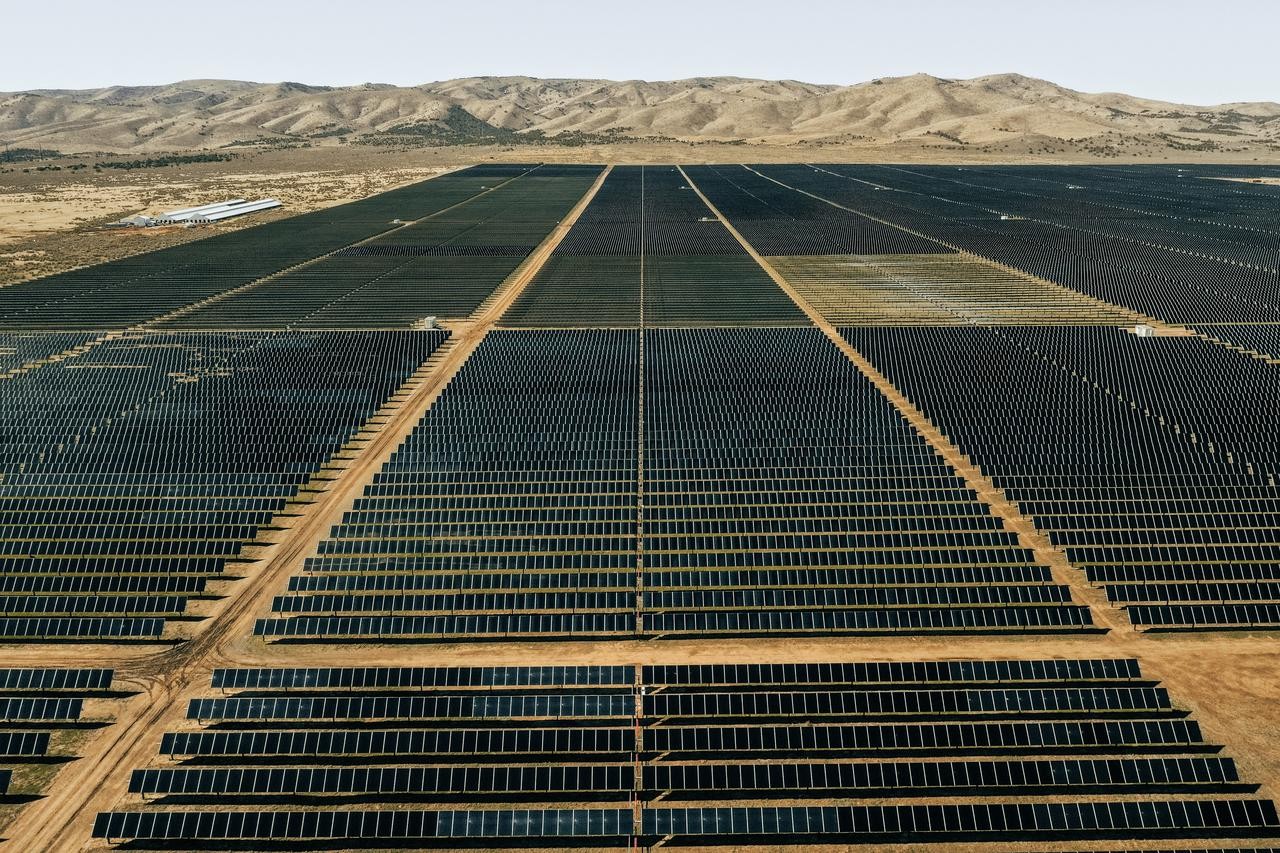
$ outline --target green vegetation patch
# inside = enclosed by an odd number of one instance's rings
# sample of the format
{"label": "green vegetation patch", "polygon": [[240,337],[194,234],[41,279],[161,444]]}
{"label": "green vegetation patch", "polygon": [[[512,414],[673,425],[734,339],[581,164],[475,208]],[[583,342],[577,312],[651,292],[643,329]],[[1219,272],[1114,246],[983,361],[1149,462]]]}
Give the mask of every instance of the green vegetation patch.
{"label": "green vegetation patch", "polygon": [[95,164],[94,168],[127,170],[169,167],[195,163],[220,162],[234,160],[239,155],[227,153],[202,153],[186,155],[167,155],[158,157],[125,161],[102,161]]}
{"label": "green vegetation patch", "polygon": [[0,163],[10,163],[27,162],[46,159],[55,159],[64,156],[60,152],[48,149],[28,148],[6,148],[0,151]]}

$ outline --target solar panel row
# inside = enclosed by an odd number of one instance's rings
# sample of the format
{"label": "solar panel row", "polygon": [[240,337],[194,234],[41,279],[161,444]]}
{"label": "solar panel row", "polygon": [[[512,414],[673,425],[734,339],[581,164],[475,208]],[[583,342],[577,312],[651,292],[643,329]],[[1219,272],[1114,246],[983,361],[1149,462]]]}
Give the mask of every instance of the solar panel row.
{"label": "solar panel row", "polygon": [[[416,690],[477,688],[484,689],[531,686],[542,687],[632,687],[635,679],[634,668],[625,666],[523,666],[519,667],[364,667],[342,668],[220,669],[214,670],[212,686],[226,690],[273,690],[330,691],[412,689]],[[1103,665],[1121,662],[1101,661]]]}
{"label": "solar panel row", "polygon": [[641,669],[644,682],[672,689],[682,686],[698,686],[744,684],[798,685],[819,684],[912,684],[946,682],[1028,683],[1050,681],[1068,682],[1135,681],[1142,677],[1135,659],[1055,659],[1051,660],[984,660],[861,662],[830,664],[801,663],[767,664],[702,664],[646,665]]}
{"label": "solar panel row", "polygon": [[1232,760],[1216,758],[1157,758],[1143,759],[1004,761],[985,760],[872,763],[817,763],[650,765],[638,769],[624,764],[543,766],[403,767],[301,767],[150,769],[133,771],[128,791],[144,796],[218,798],[268,798],[377,796],[385,802],[454,795],[503,800],[517,794],[553,799],[563,795],[581,795],[595,799],[628,799],[636,794],[708,797],[752,794],[761,798],[829,793],[845,796],[944,796],[949,793],[978,794],[1060,792],[1075,788],[1086,791],[1139,791],[1143,793],[1256,790],[1256,786],[1241,786]]}
{"label": "solar panel row", "polygon": [[624,838],[671,839],[817,838],[880,841],[993,839],[1131,838],[1136,834],[1155,838],[1243,837],[1264,835],[1278,824],[1274,806],[1265,800],[1235,800],[1212,803],[1192,800],[1160,802],[1056,802],[1037,804],[984,805],[685,808],[643,808],[638,827],[631,809],[513,809],[478,811],[434,810],[337,811],[333,812],[268,811],[120,812],[99,814],[93,836],[113,840],[222,840],[339,840],[369,846],[379,841],[414,841],[447,844],[453,839]]}
{"label": "solar panel row", "polygon": [[670,725],[639,732],[632,728],[401,729],[224,731],[170,732],[162,739],[161,754],[172,757],[275,762],[284,757],[322,757],[381,756],[405,763],[453,758],[478,761],[510,759],[516,755],[553,756],[558,760],[576,756],[611,756],[619,761],[632,754],[692,758],[809,754],[846,756],[1003,754],[1138,751],[1204,752],[1217,749],[1203,742],[1197,723],[1181,719],[1149,719],[1145,720],[913,723],[826,723],[713,725]]}

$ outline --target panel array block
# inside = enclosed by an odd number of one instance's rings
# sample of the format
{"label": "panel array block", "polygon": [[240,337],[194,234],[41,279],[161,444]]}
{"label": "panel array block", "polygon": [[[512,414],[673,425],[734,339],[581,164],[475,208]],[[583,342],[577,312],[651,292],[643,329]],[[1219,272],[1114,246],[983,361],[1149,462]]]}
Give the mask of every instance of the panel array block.
{"label": "panel array block", "polygon": [[646,337],[645,567],[643,589],[645,629],[660,634],[1078,631],[1092,627],[1087,609],[1073,604],[1068,594],[1031,555],[851,362],[816,329],[651,330]]}
{"label": "panel array block", "polygon": [[1000,329],[847,329],[845,335],[980,466],[1111,600],[1125,607],[1136,627],[1166,630],[1280,628],[1280,499],[1274,411],[1256,401],[1280,397],[1280,375],[1273,366],[1194,337],[1140,338],[1112,328],[1012,328]]}
{"label": "panel array block", "polygon": [[[472,313],[548,235],[598,177],[602,167],[541,167],[485,181],[480,192],[450,207],[243,290],[173,319],[165,327],[191,329],[226,328],[250,329],[309,328],[407,328],[426,317],[464,317]],[[479,180],[472,171],[461,173],[470,177],[451,180]]]}
{"label": "panel array block", "polygon": [[256,630],[275,640],[435,640],[458,637],[683,635],[1076,632],[1094,630],[1088,613],[1031,555],[859,371],[816,328],[645,330],[642,380],[639,332],[623,330],[503,330],[489,337],[326,542]]}
{"label": "panel array block", "polygon": [[185,615],[189,598],[208,594],[205,583],[242,557],[242,549],[445,339],[445,332],[227,333],[140,333],[115,336],[69,357],[0,381],[4,442],[0,452],[0,641],[156,640],[168,620]]}
{"label": "panel array block", "polygon": [[769,261],[803,298],[826,319],[836,325],[954,325],[969,324],[1120,325],[1139,321],[1138,315],[1071,290],[998,267],[964,254],[926,254],[922,255],[860,255],[776,257]]}
{"label": "panel array block", "polygon": [[639,336],[635,331],[609,330],[501,331],[491,333],[319,550],[274,606],[277,617],[260,621],[257,633],[276,639],[423,639],[551,635],[583,637],[622,636],[634,634],[637,537]]}
{"label": "panel array block", "polygon": [[782,843],[787,840],[871,843],[1070,838],[1142,840],[1273,836],[1280,828],[1274,804],[1249,795],[1256,790],[1138,666],[1134,660],[1103,659],[617,667],[411,668],[220,670],[214,679],[224,695],[191,701],[188,729],[167,734],[160,750],[170,761],[133,772],[124,809],[99,815],[93,834],[110,841],[199,845],[203,843],[338,842],[351,847],[380,847],[392,842],[447,847],[463,841],[627,846],[676,839],[698,844]]}
{"label": "panel array block", "polygon": [[[798,193],[744,166],[686,166],[690,178],[758,253],[765,256],[892,255],[950,253],[956,251],[938,242],[833,206],[819,199]],[[798,165],[797,170],[820,175],[813,167]]]}
{"label": "panel array block", "polygon": [[[494,178],[472,170],[465,170],[353,202],[275,221],[144,254],[0,288],[0,328],[34,330],[122,329],[146,322],[396,228],[398,220],[411,220],[430,215],[475,196],[494,183]],[[528,171],[532,166],[520,166],[518,172]]]}
{"label": "panel array block", "polygon": [[717,219],[675,167],[616,166],[574,226],[503,320],[512,327],[804,325],[805,317]]}
{"label": "panel array block", "polygon": [[[849,166],[819,167],[788,165],[757,167],[760,172],[788,186],[827,199],[878,220],[899,225],[959,249],[998,262],[1098,299],[1170,323],[1275,323],[1280,321],[1280,232],[1275,226],[1280,197],[1274,187],[1213,180],[1168,166],[1138,166],[1124,169],[1090,166],[1032,167]],[[752,174],[742,167],[720,167],[736,182]],[[1237,166],[1220,174],[1252,174]]]}

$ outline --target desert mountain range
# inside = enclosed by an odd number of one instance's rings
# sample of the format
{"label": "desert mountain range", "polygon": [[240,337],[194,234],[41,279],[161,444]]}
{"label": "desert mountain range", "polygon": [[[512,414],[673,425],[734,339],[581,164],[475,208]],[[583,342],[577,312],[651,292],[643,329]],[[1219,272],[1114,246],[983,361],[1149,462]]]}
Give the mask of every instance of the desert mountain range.
{"label": "desert mountain range", "polygon": [[563,142],[593,142],[639,138],[766,143],[888,144],[916,140],[943,144],[987,146],[1028,139],[1084,141],[1141,137],[1151,144],[1280,147],[1280,104],[1272,102],[1193,106],[1150,100],[1123,94],[1088,94],[1012,73],[956,81],[920,74],[844,86],[717,77],[662,82],[480,77],[402,87],[380,84],[340,87],[213,80],[185,81],[163,86],[118,86],[88,90],[39,90],[0,94],[0,145],[76,151],[147,152],[218,148],[241,143],[312,144],[377,143],[408,139],[429,144],[557,139]]}

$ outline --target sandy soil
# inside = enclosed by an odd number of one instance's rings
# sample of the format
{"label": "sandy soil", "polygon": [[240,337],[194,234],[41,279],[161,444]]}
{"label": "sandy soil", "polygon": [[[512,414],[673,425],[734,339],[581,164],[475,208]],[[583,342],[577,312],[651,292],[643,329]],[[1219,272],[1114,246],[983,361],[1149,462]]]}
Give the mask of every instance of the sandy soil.
{"label": "sandy soil", "polygon": [[[270,195],[284,202],[287,216],[356,199],[438,174],[441,167],[411,167],[352,172],[337,169],[276,173],[242,173],[196,177],[186,180],[164,180],[163,170],[140,170],[154,173],[131,178],[133,172],[110,176],[117,180],[84,180],[0,193],[0,243],[96,224],[118,211],[153,215],[175,207],[191,206],[206,201],[240,197],[252,200]],[[250,225],[262,223],[265,217],[253,217],[236,224]],[[164,233],[165,229],[153,229],[148,233]]]}
{"label": "sandy soil", "polygon": [[1274,177],[1213,177],[1214,180],[1222,180],[1247,183],[1270,185],[1280,185],[1280,178]]}

